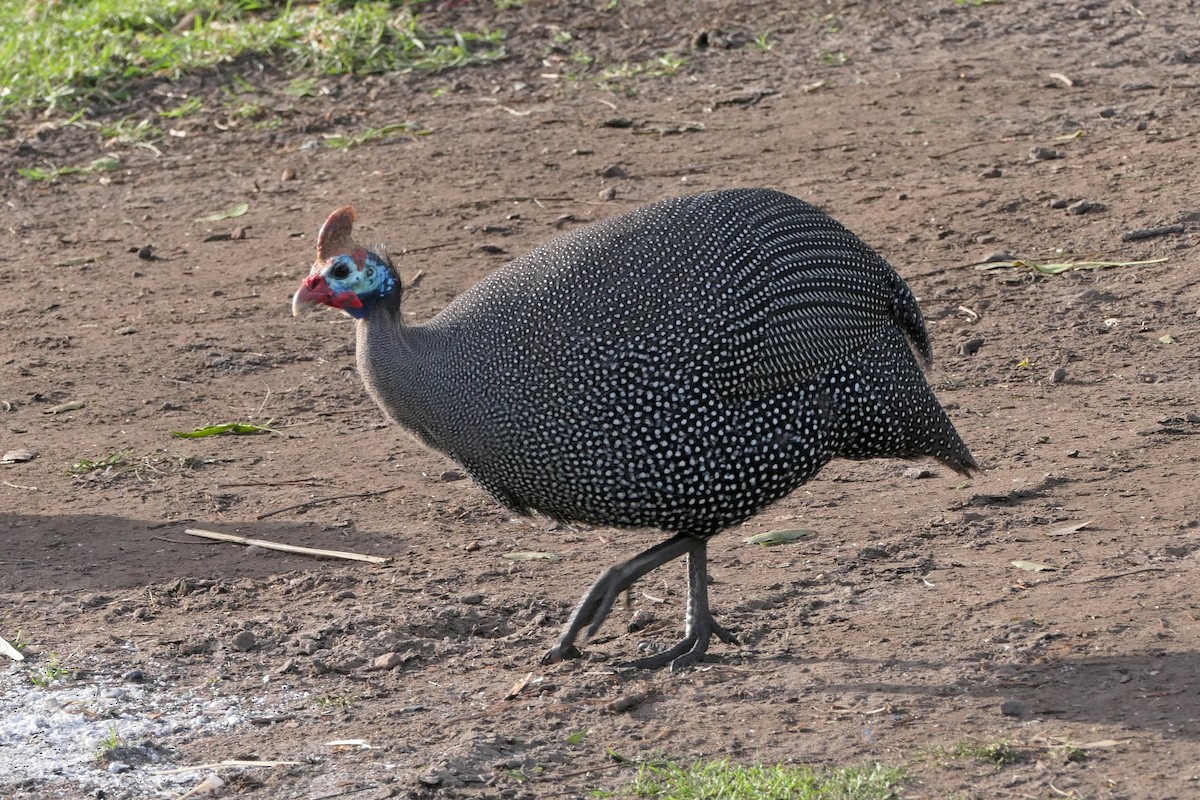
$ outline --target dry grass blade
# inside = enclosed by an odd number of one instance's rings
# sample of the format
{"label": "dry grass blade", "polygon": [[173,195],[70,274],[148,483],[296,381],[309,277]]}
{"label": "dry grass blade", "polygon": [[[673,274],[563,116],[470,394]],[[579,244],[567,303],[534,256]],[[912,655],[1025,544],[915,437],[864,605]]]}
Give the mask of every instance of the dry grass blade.
{"label": "dry grass blade", "polygon": [[1027,269],[1040,274],[1058,274],[1069,271],[1080,270],[1094,270],[1117,267],[1144,265],[1165,262],[1167,257],[1137,261],[1088,261],[1041,263],[1020,259],[979,263],[972,265],[979,270],[990,270],[1007,268],[1016,269]]}

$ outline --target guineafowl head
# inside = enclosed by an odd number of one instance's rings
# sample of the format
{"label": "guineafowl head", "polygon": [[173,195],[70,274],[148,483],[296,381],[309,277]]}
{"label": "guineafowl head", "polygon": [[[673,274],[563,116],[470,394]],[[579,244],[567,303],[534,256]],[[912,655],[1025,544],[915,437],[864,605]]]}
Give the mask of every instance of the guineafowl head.
{"label": "guineafowl head", "polygon": [[366,317],[379,302],[398,308],[400,285],[387,255],[380,255],[361,246],[352,240],[352,230],[355,214],[353,207],[345,206],[333,212],[320,229],[317,242],[317,259],[293,298],[292,307],[294,316],[316,304],[323,304],[340,310],[358,319]]}

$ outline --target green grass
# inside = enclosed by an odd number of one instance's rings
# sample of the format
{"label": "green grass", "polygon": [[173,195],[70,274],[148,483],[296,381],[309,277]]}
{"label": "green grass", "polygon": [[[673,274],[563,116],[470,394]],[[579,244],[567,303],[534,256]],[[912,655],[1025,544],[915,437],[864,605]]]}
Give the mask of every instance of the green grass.
{"label": "green grass", "polygon": [[71,671],[61,664],[56,654],[51,653],[45,666],[35,672],[30,673],[30,681],[36,686],[44,688],[48,687],[56,681],[69,675]]}
{"label": "green grass", "polygon": [[294,73],[329,74],[419,70],[434,71],[503,58],[504,31],[427,30],[419,22],[420,1],[328,0],[309,3],[273,2],[266,0],[229,0],[215,5],[212,16],[198,16],[190,30],[171,30],[197,3],[189,0],[0,0],[0,115],[18,111],[64,114],[98,101],[124,99],[138,80],[149,78],[177,79],[185,74],[250,57],[264,59]]}
{"label": "green grass", "polygon": [[35,182],[51,182],[64,175],[81,174],[86,174],[98,172],[111,172],[120,168],[119,160],[110,156],[106,156],[93,160],[89,165],[73,166],[65,166],[45,168],[38,167],[24,168],[18,168],[18,172],[22,177]]}
{"label": "green grass", "polygon": [[377,128],[369,128],[353,135],[333,135],[325,137],[326,146],[336,149],[349,149],[369,142],[387,140],[402,136],[416,136],[427,135],[429,132],[411,123],[393,123]]}
{"label": "green grass", "polygon": [[665,800],[888,800],[899,797],[900,784],[904,777],[902,769],[873,764],[816,771],[807,767],[769,766],[761,765],[743,766],[720,760],[700,762],[687,766],[672,764],[643,765],[636,780],[624,791],[616,795]]}
{"label": "green grass", "polygon": [[96,761],[103,763],[109,759],[113,752],[124,745],[124,741],[120,736],[117,727],[115,723],[110,723],[108,731],[99,741],[99,746],[95,756]]}
{"label": "green grass", "polygon": [[129,464],[133,454],[127,451],[112,453],[105,457],[97,460],[87,459],[81,459],[71,464],[68,470],[72,475],[84,475],[99,470],[123,467]]}

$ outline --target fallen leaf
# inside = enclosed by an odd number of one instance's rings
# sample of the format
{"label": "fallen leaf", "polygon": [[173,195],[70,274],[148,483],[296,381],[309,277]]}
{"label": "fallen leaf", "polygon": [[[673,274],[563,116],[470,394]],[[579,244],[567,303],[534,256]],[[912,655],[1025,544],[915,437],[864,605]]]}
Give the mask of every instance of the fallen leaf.
{"label": "fallen leaf", "polygon": [[744,539],[744,543],[770,546],[798,542],[816,535],[815,531],[806,529],[792,529],[788,530],[776,530],[760,534]]}
{"label": "fallen leaf", "polygon": [[284,435],[281,431],[269,427],[246,423],[221,423],[197,429],[191,432],[177,431],[171,431],[172,435],[181,438],[201,438],[224,434],[243,435],[251,435],[261,433],[272,433]]}
{"label": "fallen leaf", "polygon": [[36,452],[22,448],[8,451],[3,454],[0,458],[0,464],[12,464],[31,461],[36,456]]}
{"label": "fallen leaf", "polygon": [[67,267],[80,266],[85,264],[94,263],[99,260],[97,256],[83,256],[73,257],[52,263],[56,267]]}
{"label": "fallen leaf", "polygon": [[57,414],[80,409],[86,405],[81,401],[70,401],[57,405],[53,406],[43,411],[44,414]]}
{"label": "fallen leaf", "polygon": [[249,204],[243,203],[235,206],[225,211],[219,212],[196,218],[192,221],[199,223],[208,222],[218,222],[226,219],[238,217],[245,215],[249,209]]}
{"label": "fallen leaf", "polygon": [[1033,562],[1021,560],[1010,562],[1014,566],[1020,569],[1033,572],[1056,571],[1057,568],[1049,565]]}
{"label": "fallen leaf", "polygon": [[1085,528],[1093,523],[1095,520],[1089,520],[1075,524],[1058,528],[1051,531],[1046,535],[1050,536],[1060,536],[1074,533]]}

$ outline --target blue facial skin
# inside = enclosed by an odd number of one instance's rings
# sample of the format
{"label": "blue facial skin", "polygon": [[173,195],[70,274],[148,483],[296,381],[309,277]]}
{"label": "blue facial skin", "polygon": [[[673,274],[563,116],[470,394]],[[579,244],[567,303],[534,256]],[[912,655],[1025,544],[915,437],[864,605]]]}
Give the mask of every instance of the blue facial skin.
{"label": "blue facial skin", "polygon": [[390,267],[386,261],[374,253],[360,250],[363,254],[361,266],[351,254],[342,254],[332,259],[321,274],[332,296],[329,304],[344,311],[357,319],[361,319],[369,315],[376,302],[390,295],[397,287],[397,281]]}

